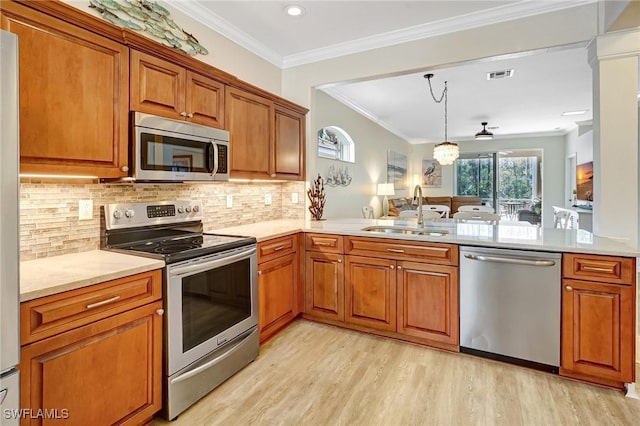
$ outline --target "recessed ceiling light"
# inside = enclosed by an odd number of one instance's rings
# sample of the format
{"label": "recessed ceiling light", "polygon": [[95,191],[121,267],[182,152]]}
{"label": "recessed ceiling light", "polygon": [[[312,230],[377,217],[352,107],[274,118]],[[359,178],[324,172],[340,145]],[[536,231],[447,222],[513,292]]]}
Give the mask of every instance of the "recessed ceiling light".
{"label": "recessed ceiling light", "polygon": [[301,6],[293,4],[289,5],[287,5],[284,9],[285,13],[289,15],[290,16],[300,16],[304,15],[305,11],[305,9]]}
{"label": "recessed ceiling light", "polygon": [[589,110],[578,110],[574,111],[566,111],[561,114],[561,116],[567,116],[580,115],[584,114]]}

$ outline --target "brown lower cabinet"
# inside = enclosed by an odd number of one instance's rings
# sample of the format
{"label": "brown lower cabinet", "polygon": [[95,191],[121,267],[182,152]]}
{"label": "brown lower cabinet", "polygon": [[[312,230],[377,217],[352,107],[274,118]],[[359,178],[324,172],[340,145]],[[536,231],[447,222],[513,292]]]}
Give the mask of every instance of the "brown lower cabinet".
{"label": "brown lower cabinet", "polygon": [[[306,296],[305,317],[353,328],[457,351],[459,340],[459,328],[457,246],[406,241],[335,236],[324,234],[306,234]],[[419,262],[404,259],[417,259]]]}
{"label": "brown lower cabinet", "polygon": [[459,318],[458,267],[426,264],[417,262],[400,261],[397,267],[397,329],[398,333],[447,344],[459,345]]}
{"label": "brown lower cabinet", "polygon": [[298,286],[300,279],[300,269],[298,251],[298,235],[290,235],[265,241],[258,243],[258,271],[259,327],[260,343],[264,342],[296,318],[301,309],[300,304],[302,293]]}
{"label": "brown lower cabinet", "polygon": [[[162,358],[162,327],[161,272],[154,271],[23,303],[20,307],[23,313],[22,336],[27,335],[33,324],[47,325],[50,336],[23,346],[21,350],[21,407],[35,413],[39,410],[48,410],[63,418],[66,425],[133,425],[147,422],[161,408]],[[43,420],[34,416],[21,419],[21,425],[41,425]],[[127,289],[127,283],[139,289],[132,292]],[[110,285],[116,286],[116,296]]]}
{"label": "brown lower cabinet", "polygon": [[562,279],[562,312],[561,375],[615,387],[621,388],[627,383],[635,382],[635,341],[636,319],[635,307],[636,287],[636,258],[571,253],[563,255]]}

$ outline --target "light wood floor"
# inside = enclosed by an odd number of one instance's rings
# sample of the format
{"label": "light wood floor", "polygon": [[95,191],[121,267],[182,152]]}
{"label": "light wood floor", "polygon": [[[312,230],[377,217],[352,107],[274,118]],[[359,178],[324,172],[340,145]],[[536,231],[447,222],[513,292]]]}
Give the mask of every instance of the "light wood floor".
{"label": "light wood floor", "polygon": [[[576,382],[548,374],[461,354],[449,353],[306,321],[298,320],[263,346],[258,359],[231,378],[185,412],[170,425],[176,426],[215,425],[507,425],[640,425],[640,401],[626,398],[622,392]],[[155,425],[170,424],[157,419]]]}

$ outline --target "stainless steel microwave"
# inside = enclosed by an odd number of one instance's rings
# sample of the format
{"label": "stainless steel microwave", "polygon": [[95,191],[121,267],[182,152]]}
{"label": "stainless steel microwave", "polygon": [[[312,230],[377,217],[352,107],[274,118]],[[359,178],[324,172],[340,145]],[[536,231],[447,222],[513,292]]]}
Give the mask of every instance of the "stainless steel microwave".
{"label": "stainless steel microwave", "polygon": [[177,120],[136,112],[133,115],[133,163],[135,164],[132,177],[138,181],[227,181],[229,177],[229,135],[228,131]]}

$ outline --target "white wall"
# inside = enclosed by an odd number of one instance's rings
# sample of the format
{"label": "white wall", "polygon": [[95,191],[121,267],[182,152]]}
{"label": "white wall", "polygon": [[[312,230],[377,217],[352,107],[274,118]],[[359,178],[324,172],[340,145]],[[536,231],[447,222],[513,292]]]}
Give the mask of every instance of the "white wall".
{"label": "white wall", "polygon": [[[361,208],[368,205],[372,206],[376,217],[381,216],[381,201],[383,197],[376,195],[376,184],[386,182],[387,150],[392,150],[409,156],[410,144],[321,91],[316,91],[313,109],[315,113],[315,127],[312,129],[308,155],[315,158],[315,166],[308,168],[308,181],[314,180],[319,173],[326,179],[330,164],[336,168],[347,166],[353,180],[349,186],[330,187],[325,185],[326,201],[323,218],[352,217],[361,217]],[[355,142],[355,163],[350,163],[317,157],[316,134],[319,129],[327,126],[337,126],[346,131]],[[388,198],[407,195],[408,190],[396,191],[396,195]]]}
{"label": "white wall", "polygon": [[[209,55],[196,55],[195,58],[203,62],[236,76],[240,79],[280,96],[281,90],[281,70],[267,61],[259,57],[202,24],[188,17],[181,12],[172,7],[171,3],[162,0],[162,6],[169,10],[174,21],[188,32],[194,35],[203,46],[209,51]],[[93,9],[89,8],[89,0],[61,0],[93,16],[101,16]]]}
{"label": "white wall", "polygon": [[[565,141],[563,136],[546,136],[544,137],[510,138],[499,138],[489,141],[463,141],[457,142],[461,153],[470,153],[493,152],[504,150],[523,150],[538,149],[542,150],[542,190],[543,198],[542,227],[553,227],[553,211],[552,206],[564,206]],[[442,188],[424,188],[425,195],[451,195],[455,193],[454,172],[454,166],[442,166]],[[414,164],[418,165],[422,158],[426,159],[433,158],[433,148],[435,144],[413,145],[411,157],[413,158]]]}
{"label": "white wall", "polygon": [[566,135],[566,156],[576,153],[577,164],[582,164],[588,162],[593,161],[593,129],[592,125],[580,125]]}

